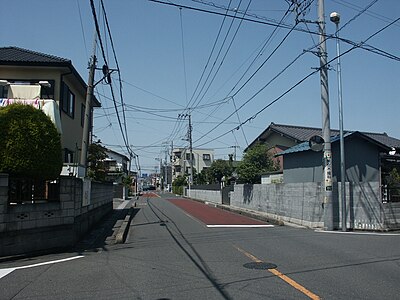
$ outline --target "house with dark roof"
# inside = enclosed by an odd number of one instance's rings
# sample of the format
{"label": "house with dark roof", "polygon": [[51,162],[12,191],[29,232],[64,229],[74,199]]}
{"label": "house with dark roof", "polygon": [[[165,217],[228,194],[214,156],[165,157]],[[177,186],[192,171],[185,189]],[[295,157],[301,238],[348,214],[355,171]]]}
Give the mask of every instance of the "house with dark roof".
{"label": "house with dark roof", "polygon": [[[380,173],[382,167],[388,164],[386,160],[392,148],[360,132],[349,132],[344,135],[345,151],[345,167],[346,181],[358,183],[361,182],[381,182]],[[285,183],[314,182],[323,182],[322,157],[322,152],[316,152],[311,150],[308,142],[303,142],[280,153],[278,155],[284,157],[284,164],[283,171]],[[340,168],[340,138],[338,136],[331,138],[333,182],[342,182]],[[398,159],[397,155],[392,155],[392,159]]]}
{"label": "house with dark roof", "polygon": [[[281,170],[283,170],[284,160],[286,156],[278,155],[280,153],[290,148],[308,141],[313,136],[318,135],[322,136],[322,132],[321,128],[310,127],[290,125],[276,124],[272,122],[261,134],[254,139],[244,151],[246,151],[257,143],[260,142],[268,145],[270,150],[271,155],[275,155],[275,159],[280,162]],[[381,133],[361,132],[365,137],[387,147],[396,149],[398,154],[400,152],[400,140],[389,136],[385,133]],[[331,138],[339,136],[339,130],[331,129]],[[355,131],[345,131],[344,134],[350,134]],[[333,159],[338,156],[333,155]]]}
{"label": "house with dark roof", "polygon": [[[69,163],[79,163],[80,152],[83,132],[83,122],[85,111],[85,103],[87,86],[85,82],[72,64],[71,60],[22,48],[14,47],[0,47],[0,80],[10,83],[7,85],[0,85],[0,99],[7,99],[13,97],[10,89],[10,85],[16,85],[31,86],[36,85],[40,82],[48,82],[47,86],[42,86],[38,98],[43,99],[53,99],[57,103],[62,132],[61,139],[63,150],[64,162]],[[93,98],[92,103],[92,108],[102,106],[97,99]]]}

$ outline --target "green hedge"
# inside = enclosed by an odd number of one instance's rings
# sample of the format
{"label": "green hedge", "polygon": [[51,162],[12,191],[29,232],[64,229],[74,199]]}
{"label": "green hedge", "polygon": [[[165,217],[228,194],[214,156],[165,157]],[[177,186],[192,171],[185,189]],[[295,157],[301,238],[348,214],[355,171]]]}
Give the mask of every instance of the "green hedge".
{"label": "green hedge", "polygon": [[10,177],[23,178],[27,178],[43,180],[52,180],[59,177],[62,167],[62,161],[61,138],[55,126],[50,119],[41,111],[31,106],[19,104],[14,104],[9,106],[0,108],[0,173],[8,173]]}

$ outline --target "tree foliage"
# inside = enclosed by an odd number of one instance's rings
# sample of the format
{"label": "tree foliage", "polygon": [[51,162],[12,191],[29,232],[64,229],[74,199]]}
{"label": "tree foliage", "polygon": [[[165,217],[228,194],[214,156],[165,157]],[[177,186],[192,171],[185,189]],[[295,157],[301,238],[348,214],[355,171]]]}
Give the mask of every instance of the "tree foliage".
{"label": "tree foliage", "polygon": [[180,175],[176,177],[176,178],[172,183],[172,189],[173,193],[181,195],[183,194],[183,189],[187,184],[187,178],[184,176]]}
{"label": "tree foliage", "polygon": [[259,143],[249,149],[244,155],[242,160],[239,164],[237,168],[237,172],[239,177],[239,181],[243,183],[261,183],[261,175],[270,172],[278,170],[268,151],[267,145]]}
{"label": "tree foliage", "polygon": [[228,161],[220,159],[214,161],[211,165],[206,171],[207,176],[206,176],[210,184],[211,183],[219,183],[221,182],[223,177],[231,177],[232,175],[233,169],[231,165],[230,165]]}
{"label": "tree foliage", "polygon": [[0,108],[0,130],[1,134],[0,141],[0,172],[8,173],[10,177],[19,178],[28,178],[40,180],[54,180],[59,176],[62,168],[62,161],[61,140],[60,135],[49,117],[45,115],[42,111],[28,105],[14,104],[9,106]]}
{"label": "tree foliage", "polygon": [[89,166],[88,171],[88,176],[92,179],[96,181],[105,181],[106,177],[106,173],[104,161],[108,156],[106,152],[107,150],[103,145],[102,147],[101,142],[99,139],[98,141],[89,145],[88,150],[88,162]]}

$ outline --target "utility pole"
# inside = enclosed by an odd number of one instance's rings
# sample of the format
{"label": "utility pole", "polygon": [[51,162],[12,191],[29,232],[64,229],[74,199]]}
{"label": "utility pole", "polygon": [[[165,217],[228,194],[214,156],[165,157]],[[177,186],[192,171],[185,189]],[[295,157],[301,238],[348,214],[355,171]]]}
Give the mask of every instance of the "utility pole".
{"label": "utility pole", "polygon": [[96,39],[97,35],[95,34],[94,42],[93,47],[93,54],[91,57],[89,64],[89,76],[86,96],[85,109],[84,124],[81,151],[80,165],[84,167],[85,172],[84,173],[84,177],[88,176],[87,175],[87,155],[88,151],[89,135],[91,119],[92,102],[94,86],[94,79],[96,67],[96,58],[95,54],[96,48]]}
{"label": "utility pole", "polygon": [[234,146],[229,147],[234,149],[233,157],[233,160],[236,161],[236,149],[240,147],[238,145],[234,145]]}
{"label": "utility pole", "polygon": [[193,156],[192,137],[192,130],[191,115],[189,114],[179,114],[179,117],[185,118],[187,117],[189,122],[188,135],[189,146],[190,154],[190,158],[189,162],[190,164],[189,183],[188,181],[189,197],[190,195],[191,186],[193,182]]}
{"label": "utility pole", "polygon": [[166,148],[165,151],[164,169],[164,192],[167,188],[168,191],[168,165],[167,161],[168,153],[168,148]]}
{"label": "utility pole", "polygon": [[320,44],[319,48],[320,66],[321,95],[322,115],[322,133],[324,141],[323,166],[324,182],[324,200],[323,204],[324,212],[324,230],[333,230],[333,216],[332,193],[332,160],[330,125],[329,100],[328,77],[327,55],[326,46],[325,24],[324,7],[324,0],[318,0],[318,16],[319,38]]}

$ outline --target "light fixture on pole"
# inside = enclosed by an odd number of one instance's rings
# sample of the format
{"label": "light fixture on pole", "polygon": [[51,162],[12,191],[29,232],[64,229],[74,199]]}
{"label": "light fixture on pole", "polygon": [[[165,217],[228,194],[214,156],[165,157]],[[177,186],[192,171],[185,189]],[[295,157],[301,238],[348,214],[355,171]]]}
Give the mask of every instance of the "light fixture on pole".
{"label": "light fixture on pole", "polygon": [[336,24],[336,30],[335,37],[336,35],[337,57],[337,78],[338,92],[339,114],[339,118],[340,140],[340,155],[341,177],[341,191],[342,219],[341,217],[342,225],[342,231],[346,231],[346,182],[345,159],[344,141],[343,124],[343,113],[342,90],[341,71],[340,52],[339,29],[340,18],[340,14],[336,12],[332,12],[330,15],[330,20]]}

